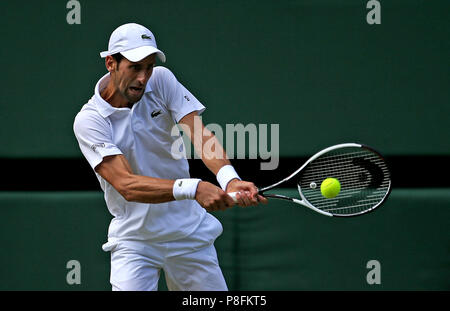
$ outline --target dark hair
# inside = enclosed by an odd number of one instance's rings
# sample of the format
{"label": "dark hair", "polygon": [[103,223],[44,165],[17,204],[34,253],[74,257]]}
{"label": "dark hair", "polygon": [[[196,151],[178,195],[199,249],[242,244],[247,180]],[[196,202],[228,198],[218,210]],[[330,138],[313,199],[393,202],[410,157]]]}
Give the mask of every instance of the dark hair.
{"label": "dark hair", "polygon": [[124,57],[121,53],[117,53],[112,55],[111,56],[116,60],[118,67],[121,61]]}

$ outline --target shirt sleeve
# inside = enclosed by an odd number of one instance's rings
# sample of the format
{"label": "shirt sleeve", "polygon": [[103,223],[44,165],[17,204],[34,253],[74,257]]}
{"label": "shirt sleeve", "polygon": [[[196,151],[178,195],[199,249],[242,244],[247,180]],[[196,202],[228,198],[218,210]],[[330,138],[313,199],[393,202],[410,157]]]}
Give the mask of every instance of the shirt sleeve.
{"label": "shirt sleeve", "polygon": [[96,116],[92,113],[85,111],[81,111],[75,118],[73,129],[80,148],[82,153],[93,169],[102,162],[104,157],[114,155],[122,154],[121,150],[112,141],[111,129],[107,121],[100,116]]}
{"label": "shirt sleeve", "polygon": [[195,96],[180,83],[169,69],[162,67],[158,67],[158,76],[156,85],[169,110],[177,123],[186,115],[194,111],[198,111],[199,115],[206,109]]}

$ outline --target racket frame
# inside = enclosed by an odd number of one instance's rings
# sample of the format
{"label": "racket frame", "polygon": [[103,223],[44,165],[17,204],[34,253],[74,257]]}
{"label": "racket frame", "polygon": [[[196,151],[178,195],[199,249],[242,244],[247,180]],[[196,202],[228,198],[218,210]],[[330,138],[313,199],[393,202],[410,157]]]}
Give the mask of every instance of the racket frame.
{"label": "racket frame", "polygon": [[266,187],[258,189],[259,194],[263,195],[265,197],[269,198],[273,198],[291,201],[297,204],[302,205],[311,209],[314,211],[326,216],[333,217],[351,217],[356,216],[367,213],[374,210],[384,202],[389,195],[391,191],[391,180],[389,180],[389,186],[388,190],[386,194],[380,202],[374,206],[369,209],[362,211],[358,213],[350,214],[333,214],[319,209],[313,206],[304,196],[302,192],[301,188],[299,184],[297,185],[298,189],[301,199],[293,198],[287,196],[274,194],[264,194],[264,192],[272,189],[289,180],[303,170],[308,164],[322,155],[330,151],[337,149],[349,147],[365,148],[370,150],[376,154],[382,159],[384,160],[383,156],[378,152],[372,148],[368,146],[360,144],[352,143],[344,143],[328,147],[320,151],[311,157],[297,170],[287,177],[276,183]]}

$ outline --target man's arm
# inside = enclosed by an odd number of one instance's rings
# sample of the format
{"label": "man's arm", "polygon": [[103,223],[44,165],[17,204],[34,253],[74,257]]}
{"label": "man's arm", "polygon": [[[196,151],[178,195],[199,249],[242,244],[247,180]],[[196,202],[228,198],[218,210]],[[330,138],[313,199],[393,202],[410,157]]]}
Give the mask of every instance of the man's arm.
{"label": "man's arm", "polygon": [[[231,164],[223,147],[214,135],[206,128],[198,115],[197,111],[187,114],[178,122],[188,135],[194,146],[195,151],[201,158],[208,169],[217,176],[220,169],[225,166]],[[258,194],[257,188],[252,182],[242,181],[238,179],[232,179],[227,185],[225,191],[228,192],[238,192],[237,197],[239,205],[246,206],[257,205],[258,202],[267,203],[267,199]],[[205,147],[206,143],[209,146]],[[200,189],[201,184],[200,182],[199,187]]]}
{"label": "man's arm", "polygon": [[[95,171],[114,187],[127,201],[156,204],[175,200],[173,189],[175,180],[171,180],[137,175],[133,173],[131,167],[126,159],[123,155],[106,156],[101,163],[95,167]],[[233,201],[223,190],[208,182],[200,182],[196,190],[195,198],[203,208],[209,211],[222,210],[234,205]]]}
{"label": "man's arm", "polygon": [[[197,111],[195,111],[188,114],[181,119],[179,123],[190,139],[196,152],[210,171],[216,175],[223,166],[231,164],[224,149],[213,133],[206,128],[200,118]],[[208,146],[204,145],[208,144]]]}
{"label": "man's arm", "polygon": [[133,174],[132,170],[126,158],[122,155],[106,156],[101,163],[94,170],[107,181],[128,201],[147,203],[161,203],[175,200],[173,193],[173,188],[174,180],[170,180],[137,175]]}

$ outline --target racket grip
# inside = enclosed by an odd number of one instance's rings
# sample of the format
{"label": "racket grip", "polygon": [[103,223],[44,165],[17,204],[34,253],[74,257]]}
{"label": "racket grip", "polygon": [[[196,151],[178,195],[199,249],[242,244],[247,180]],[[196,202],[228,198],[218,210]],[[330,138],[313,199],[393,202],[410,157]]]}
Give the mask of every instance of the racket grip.
{"label": "racket grip", "polygon": [[235,202],[237,203],[237,199],[236,196],[237,192],[229,192],[231,193],[227,193],[234,201]]}

